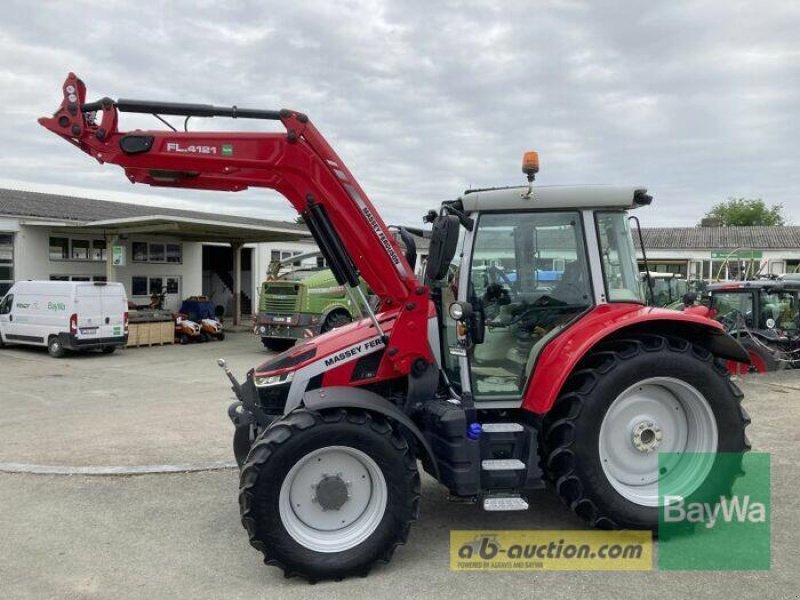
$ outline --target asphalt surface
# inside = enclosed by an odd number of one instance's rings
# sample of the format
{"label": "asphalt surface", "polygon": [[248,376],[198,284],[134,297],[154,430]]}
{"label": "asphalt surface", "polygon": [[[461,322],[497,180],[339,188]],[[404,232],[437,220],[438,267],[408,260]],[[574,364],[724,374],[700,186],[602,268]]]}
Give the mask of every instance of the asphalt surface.
{"label": "asphalt surface", "polygon": [[[285,579],[277,569],[264,566],[239,523],[237,496],[238,476],[234,469],[189,473],[127,476],[66,476],[0,473],[0,597],[13,599],[72,598],[272,598],[479,598],[614,599],[627,598],[741,598],[784,599],[800,597],[800,538],[798,490],[800,485],[800,371],[749,378],[741,382],[753,423],[748,432],[756,450],[772,453],[772,569],[759,572],[531,573],[458,573],[449,571],[449,533],[451,529],[580,529],[583,525],[547,490],[530,497],[531,509],[524,513],[487,514],[474,505],[451,504],[435,481],[424,479],[421,519],[413,529],[407,546],[399,548],[390,564],[377,567],[368,578],[310,585],[299,579]],[[239,374],[266,356],[253,337],[240,333],[219,344],[128,350],[113,356],[82,356],[56,361],[37,350],[0,350],[0,453],[0,463],[52,464],[65,466],[166,464],[230,460],[230,425],[224,413],[230,392],[213,359],[225,354]]]}

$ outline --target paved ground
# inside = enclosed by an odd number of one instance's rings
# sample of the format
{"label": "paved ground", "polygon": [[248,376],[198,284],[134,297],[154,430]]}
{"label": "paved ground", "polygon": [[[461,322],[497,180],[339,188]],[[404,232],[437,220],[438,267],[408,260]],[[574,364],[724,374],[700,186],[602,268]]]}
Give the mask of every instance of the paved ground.
{"label": "paved ground", "polygon": [[[429,480],[424,481],[421,522],[414,528],[408,545],[399,549],[390,565],[377,568],[369,578],[311,586],[262,565],[258,554],[249,547],[238,519],[235,470],[124,477],[53,476],[0,473],[0,597],[16,599],[67,598],[271,598],[471,598],[619,599],[624,598],[797,598],[800,587],[800,556],[797,552],[800,476],[800,371],[750,379],[742,384],[754,422],[749,431],[755,449],[772,453],[773,566],[770,572],[469,574],[451,573],[448,569],[449,530],[454,528],[537,529],[579,529],[582,524],[547,491],[531,497],[532,511],[488,516],[476,507],[448,503],[442,490]],[[98,465],[229,460],[230,426],[224,414],[229,392],[212,359],[225,354],[240,372],[264,356],[255,339],[240,333],[217,345],[127,351],[117,356],[78,357],[57,362],[35,351],[0,351],[0,416],[1,462],[42,462],[65,465]]]}
{"label": "paved ground", "polygon": [[64,359],[54,360],[43,349],[17,347],[0,351],[0,374],[3,416],[0,420],[0,461],[54,465],[133,465],[231,460],[230,441],[232,426],[225,413],[233,397],[228,380],[215,363],[222,356],[240,379],[248,369],[272,355],[264,350],[258,338],[248,333],[229,333],[225,341],[199,344],[124,349],[110,356],[97,353],[74,355]]}

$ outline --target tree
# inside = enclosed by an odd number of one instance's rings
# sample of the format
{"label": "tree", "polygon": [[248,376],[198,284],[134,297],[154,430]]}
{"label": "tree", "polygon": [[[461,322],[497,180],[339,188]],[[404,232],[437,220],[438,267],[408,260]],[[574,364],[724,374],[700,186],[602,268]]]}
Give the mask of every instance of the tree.
{"label": "tree", "polygon": [[781,226],[786,224],[782,204],[778,204],[768,207],[762,199],[735,198],[731,197],[726,201],[716,204],[705,216],[719,219],[722,226]]}

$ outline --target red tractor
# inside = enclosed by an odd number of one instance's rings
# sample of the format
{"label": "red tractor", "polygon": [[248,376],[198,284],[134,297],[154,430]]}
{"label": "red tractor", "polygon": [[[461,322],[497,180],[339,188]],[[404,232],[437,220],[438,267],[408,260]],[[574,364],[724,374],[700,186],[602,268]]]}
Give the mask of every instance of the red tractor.
{"label": "red tractor", "polygon": [[[267,563],[312,580],[367,574],[376,560],[388,561],[397,545],[405,543],[421,506],[418,462],[456,498],[476,501],[486,511],[528,510],[527,494],[550,482],[564,502],[592,527],[656,529],[661,502],[657,487],[665,476],[685,475],[676,493],[685,497],[703,489],[715,467],[716,454],[749,450],[741,393],[728,377],[723,360],[748,361],[747,352],[716,322],[699,315],[646,307],[643,301],[627,212],[652,202],[643,188],[622,186],[534,187],[539,158],[531,152],[523,162],[527,186],[469,191],[427,215],[433,226],[424,286],[414,277],[414,251],[403,253],[362,188],[305,114],[290,110],[273,111],[105,98],[87,104],[84,84],[72,73],[63,85],[63,101],[55,114],[39,123],[103,163],[121,165],[131,183],[235,192],[255,185],[279,190],[301,214],[340,285],[347,286],[370,317],[306,341],[250,370],[241,384],[228,372],[238,399],[228,410],[235,427],[234,451],[241,468],[240,501],[242,524]],[[121,112],[281,121],[285,133],[120,131],[116,125]],[[360,276],[381,301],[375,313],[360,294]],[[681,455],[667,475],[657,456],[664,451]]]}

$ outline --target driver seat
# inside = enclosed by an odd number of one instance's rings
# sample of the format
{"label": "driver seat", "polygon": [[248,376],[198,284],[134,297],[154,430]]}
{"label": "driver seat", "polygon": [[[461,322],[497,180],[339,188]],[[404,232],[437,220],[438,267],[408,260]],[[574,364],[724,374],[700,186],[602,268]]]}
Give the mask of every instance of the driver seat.
{"label": "driver seat", "polygon": [[584,271],[579,261],[571,261],[565,265],[565,269],[561,278],[557,284],[551,291],[549,295],[553,298],[569,305],[585,303],[586,299],[587,291],[585,282]]}

